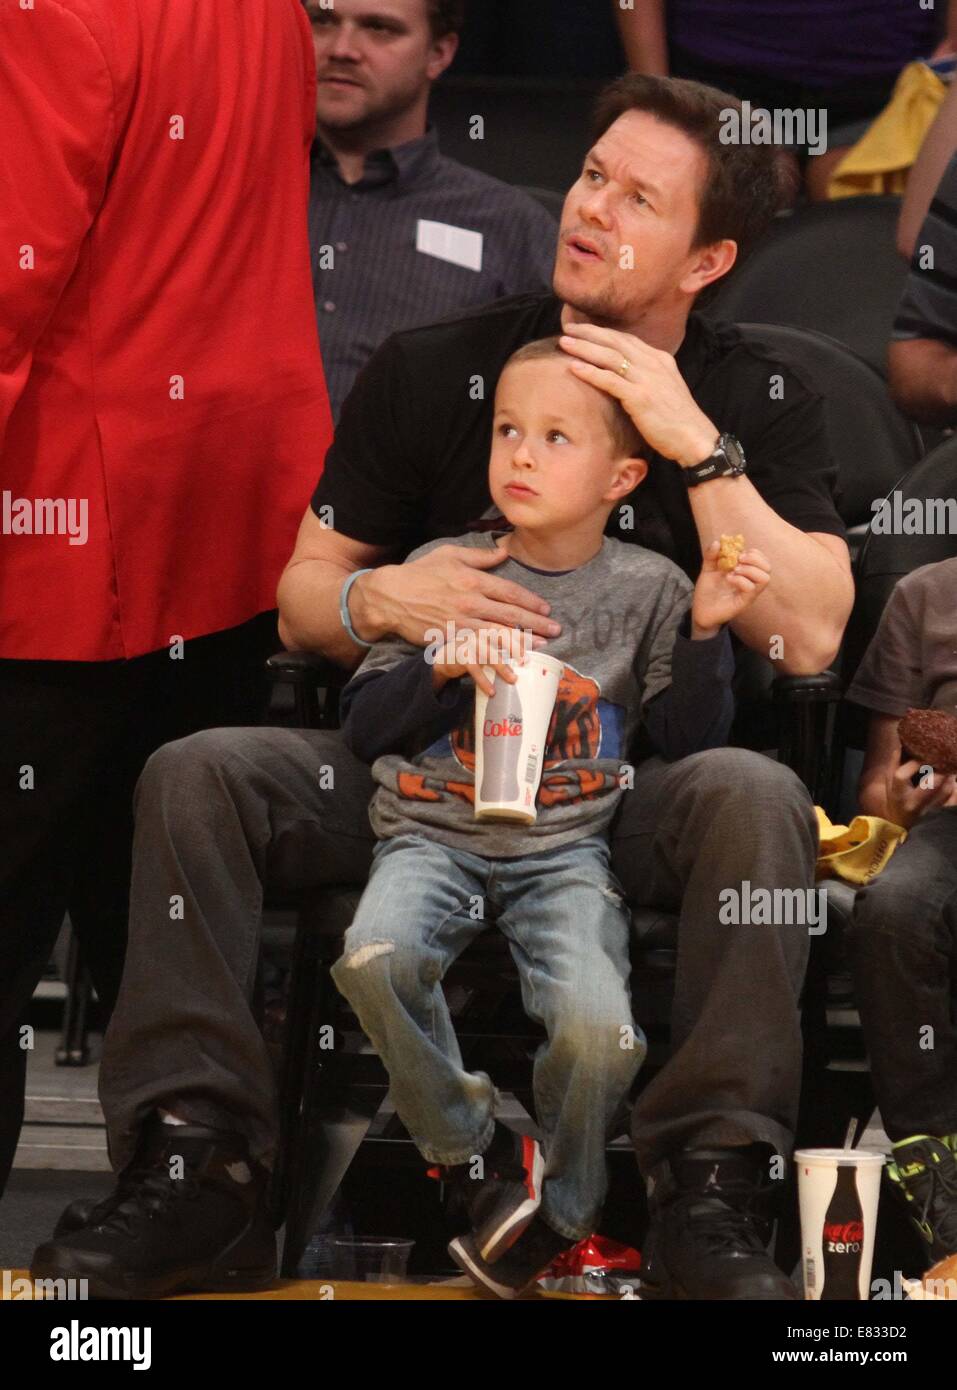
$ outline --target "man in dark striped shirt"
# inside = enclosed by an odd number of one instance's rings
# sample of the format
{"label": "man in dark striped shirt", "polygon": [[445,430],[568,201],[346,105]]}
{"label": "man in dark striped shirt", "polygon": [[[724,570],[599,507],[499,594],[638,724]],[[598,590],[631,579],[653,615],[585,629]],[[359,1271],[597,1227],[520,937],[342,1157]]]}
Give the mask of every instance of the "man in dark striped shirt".
{"label": "man in dark striped shirt", "polygon": [[890,390],[901,408],[922,423],[940,426],[957,426],[957,154],[949,162],[916,240],[910,269],[895,322],[889,353]]}
{"label": "man in dark striped shirt", "polygon": [[546,209],[524,192],[441,155],[435,130],[426,126],[430,86],[453,59],[464,12],[463,0],[337,0],[333,8],[319,0],[305,0],[312,21],[318,73],[318,135],[313,152],[309,223],[317,317],[329,396],[336,418],[358,372],[386,336],[513,293],[549,289],[558,225]]}

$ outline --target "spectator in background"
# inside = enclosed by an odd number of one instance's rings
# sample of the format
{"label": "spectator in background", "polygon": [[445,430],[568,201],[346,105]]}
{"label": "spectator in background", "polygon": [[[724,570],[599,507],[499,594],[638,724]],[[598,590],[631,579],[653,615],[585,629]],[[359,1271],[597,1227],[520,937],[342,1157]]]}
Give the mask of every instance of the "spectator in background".
{"label": "spectator in background", "polygon": [[638,0],[633,10],[620,10],[619,22],[629,63],[633,70],[694,78],[730,92],[760,108],[827,109],[829,151],[809,159],[804,172],[809,197],[823,200],[832,171],[887,103],[900,70],[910,61],[952,52],[957,44],[957,0],[948,0],[945,30],[941,35],[943,0],[937,9],[925,9],[915,0]]}
{"label": "spectator in background", "polygon": [[133,786],[146,759],[163,741],[214,725],[255,723],[265,701],[264,657],[275,644],[274,590],[331,431],[310,295],[306,218],[308,154],[314,128],[315,78],[308,27],[298,0],[247,0],[240,6],[157,0],[38,0],[28,10],[8,0],[0,6],[0,246],[0,806],[0,1192],[12,1163],[23,1111],[26,1050],[19,1028],[69,905],[106,1011],[118,990],[128,910]]}
{"label": "spectator in background", "polygon": [[453,60],[465,0],[337,0],[333,9],[305,0],[312,25],[318,72],[318,137],[314,145],[309,223],[316,306],[331,402],[336,416],[357,374],[380,343],[394,331],[433,322],[453,312],[518,292],[548,289],[557,227],[552,216],[528,194],[441,155],[435,129],[426,127],[430,86]]}
{"label": "spectator in background", "polygon": [[860,810],[906,828],[909,833],[888,864],[857,896],[849,942],[874,1087],[884,1127],[894,1146],[888,1176],[924,1246],[928,1265],[957,1253],[957,1033],[953,997],[957,959],[957,778],[939,770],[929,774],[921,759],[903,753],[898,723],[910,707],[957,713],[957,557],[918,568],[900,580],[888,602],[879,627],[848,691],[848,698],[871,712],[866,755],[860,781]]}
{"label": "spectator in background", "polygon": [[909,262],[914,253],[918,235],[948,164],[957,150],[957,82],[952,82],[944,101],[922,144],[919,154],[909,174],[899,220],[897,244],[900,254]]}
{"label": "spectator in background", "polygon": [[917,238],[915,253],[896,317],[888,356],[889,382],[892,395],[901,409],[921,423],[941,427],[957,425],[957,154],[950,161]]}

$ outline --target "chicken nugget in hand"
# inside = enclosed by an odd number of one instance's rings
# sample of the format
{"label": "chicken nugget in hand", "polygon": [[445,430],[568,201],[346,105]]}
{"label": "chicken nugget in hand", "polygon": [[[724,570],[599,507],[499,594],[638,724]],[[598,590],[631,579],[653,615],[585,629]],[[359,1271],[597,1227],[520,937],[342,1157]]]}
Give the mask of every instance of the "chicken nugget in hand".
{"label": "chicken nugget in hand", "polygon": [[714,540],[704,553],[701,572],[696,583],[692,607],[692,637],[704,640],[715,634],[723,624],[732,622],[760,596],[770,579],[771,566],[767,557],[757,549],[737,551],[737,543],[742,537],[723,537],[722,541],[731,540],[737,553],[734,566],[729,569],[721,564],[721,542]]}
{"label": "chicken nugget in hand", "polygon": [[745,545],[744,537],[740,534],[733,535],[721,534],[717,562],[718,569],[723,572],[731,572],[736,568]]}

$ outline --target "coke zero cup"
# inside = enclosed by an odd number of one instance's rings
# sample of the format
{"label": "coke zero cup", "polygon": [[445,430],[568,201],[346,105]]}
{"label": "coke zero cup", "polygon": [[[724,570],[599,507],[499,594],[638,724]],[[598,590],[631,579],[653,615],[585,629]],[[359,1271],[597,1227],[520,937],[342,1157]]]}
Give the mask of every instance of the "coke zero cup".
{"label": "coke zero cup", "polygon": [[524,663],[508,661],[517,678],[514,684],[496,676],[492,698],[476,687],[475,727],[476,731],[475,813],[476,820],[501,820],[532,824],[536,819],[536,798],[543,768],[546,740],[563,666],[561,661],[540,653],[531,653]]}
{"label": "coke zero cup", "polygon": [[885,1155],[873,1150],[821,1148],[796,1151],[794,1158],[797,1167],[802,1239],[802,1257],[805,1299],[868,1301],[881,1177]]}

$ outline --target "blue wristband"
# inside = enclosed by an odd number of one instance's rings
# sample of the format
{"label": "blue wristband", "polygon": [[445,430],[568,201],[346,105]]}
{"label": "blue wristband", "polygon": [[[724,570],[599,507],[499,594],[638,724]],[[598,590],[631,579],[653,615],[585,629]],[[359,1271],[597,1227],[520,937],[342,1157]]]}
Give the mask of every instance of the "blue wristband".
{"label": "blue wristband", "polygon": [[353,627],[348,606],[348,598],[351,587],[361,575],[372,572],[370,568],[357,570],[349,575],[342,587],[340,594],[340,616],[343,627],[352,641],[362,648],[369,649],[375,644],[366,641],[357,635]]}

